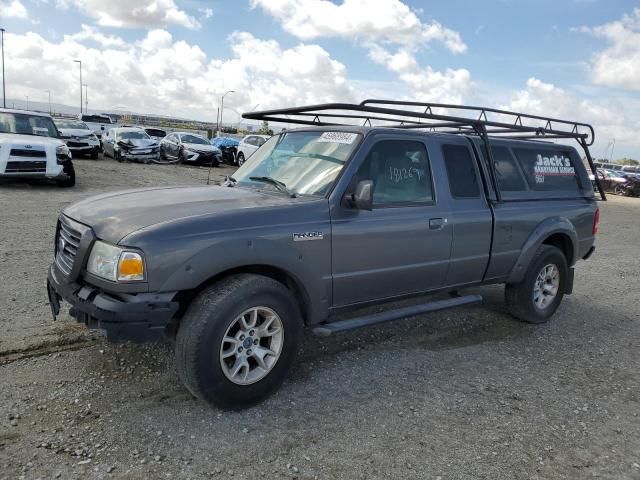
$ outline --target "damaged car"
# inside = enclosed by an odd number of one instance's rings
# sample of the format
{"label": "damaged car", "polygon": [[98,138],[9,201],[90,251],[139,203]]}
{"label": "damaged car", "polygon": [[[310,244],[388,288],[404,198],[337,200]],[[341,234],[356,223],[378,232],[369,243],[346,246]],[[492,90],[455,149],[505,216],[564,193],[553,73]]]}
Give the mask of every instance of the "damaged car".
{"label": "damaged car", "polygon": [[181,162],[202,165],[218,166],[222,161],[222,153],[220,148],[210,144],[209,140],[202,136],[193,133],[185,132],[173,132],[163,139],[160,145],[159,157],[157,163],[168,164]]}
{"label": "damaged car", "polygon": [[54,118],[54,122],[61,134],[62,140],[66,143],[74,158],[84,155],[88,155],[93,159],[97,159],[101,149],[100,140],[92,129],[85,123],[79,120],[74,119]]}
{"label": "damaged car", "polygon": [[104,149],[104,154],[113,158],[119,162],[128,161],[147,163],[157,160],[159,153],[159,144],[149,136],[143,129],[132,127],[122,127],[108,130],[103,139]]}

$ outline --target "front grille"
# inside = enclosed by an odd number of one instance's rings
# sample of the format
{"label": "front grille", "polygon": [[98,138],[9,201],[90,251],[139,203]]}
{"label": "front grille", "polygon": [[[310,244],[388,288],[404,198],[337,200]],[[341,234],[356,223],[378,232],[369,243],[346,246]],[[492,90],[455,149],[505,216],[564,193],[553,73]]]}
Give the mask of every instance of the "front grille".
{"label": "front grille", "polygon": [[10,156],[29,157],[46,157],[46,152],[43,150],[24,149],[16,148],[12,148],[10,152]]}
{"label": "front grille", "polygon": [[88,143],[80,142],[68,141],[66,145],[71,148],[86,147],[90,145]]}
{"label": "front grille", "polygon": [[5,173],[46,173],[46,161],[9,161],[6,166]]}
{"label": "front grille", "polygon": [[56,242],[56,249],[55,261],[59,269],[67,276],[71,274],[78,250],[82,233],[69,226],[62,218],[58,223]]}

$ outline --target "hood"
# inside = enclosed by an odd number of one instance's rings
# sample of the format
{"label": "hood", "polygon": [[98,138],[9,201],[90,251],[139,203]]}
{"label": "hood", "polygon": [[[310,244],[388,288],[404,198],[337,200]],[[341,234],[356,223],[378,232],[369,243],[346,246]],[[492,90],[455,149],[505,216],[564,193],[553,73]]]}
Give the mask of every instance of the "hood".
{"label": "hood", "polygon": [[183,143],[184,148],[185,148],[189,150],[200,152],[214,152],[219,150],[218,148],[212,145],[202,144]]}
{"label": "hood", "polygon": [[139,189],[117,192],[91,197],[66,208],[63,212],[66,216],[93,228],[97,237],[115,244],[129,234],[141,229],[161,223],[182,220],[189,217],[206,216],[230,212],[234,210],[291,204],[292,200],[285,195],[266,194],[246,188],[213,186],[176,186]]}
{"label": "hood", "polygon": [[75,136],[80,137],[86,137],[94,134],[93,130],[81,129],[63,128],[58,130],[66,137],[71,137]]}
{"label": "hood", "polygon": [[65,143],[61,140],[56,138],[33,135],[26,135],[6,133],[0,133],[0,144],[20,145],[43,146],[52,146],[56,147]]}
{"label": "hood", "polygon": [[124,140],[118,141],[118,144],[123,144],[128,145],[132,148],[147,148],[157,146],[157,142],[152,139],[128,139]]}

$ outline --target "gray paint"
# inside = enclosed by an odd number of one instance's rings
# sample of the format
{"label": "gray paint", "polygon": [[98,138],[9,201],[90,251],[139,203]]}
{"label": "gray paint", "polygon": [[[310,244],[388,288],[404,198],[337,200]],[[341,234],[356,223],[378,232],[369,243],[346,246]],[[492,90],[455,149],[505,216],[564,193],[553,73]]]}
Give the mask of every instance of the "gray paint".
{"label": "gray paint", "polygon": [[[362,133],[364,137],[326,198],[301,196],[294,199],[268,188],[192,187],[153,188],[113,193],[91,198],[68,207],[65,215],[91,228],[98,239],[142,250],[145,255],[148,283],[116,285],[82,274],[86,280],[109,292],[150,292],[167,293],[195,289],[214,277],[232,269],[265,265],[283,271],[296,282],[309,305],[308,323],[313,324],[329,319],[333,310],[393,299],[408,295],[481,283],[515,282],[521,278],[538,246],[552,234],[561,233],[571,240],[575,253],[570,265],[583,256],[593,244],[592,226],[596,203],[588,180],[581,196],[571,193],[524,192],[512,200],[496,203],[492,185],[476,199],[459,199],[451,197],[442,151],[442,143],[473,146],[480,155],[476,168],[486,176],[486,166],[477,139],[445,134],[421,134],[417,132],[349,127],[330,129]],[[352,177],[375,142],[391,139],[422,141],[428,150],[435,200],[432,204],[360,211],[346,208],[342,198],[353,189]],[[293,241],[296,234],[312,233],[315,240]],[[444,219],[441,229],[429,229],[430,219]],[[542,142],[517,142],[518,146],[550,147]],[[581,163],[576,165],[581,180],[588,178]],[[500,140],[495,143],[512,147],[516,142]]]}

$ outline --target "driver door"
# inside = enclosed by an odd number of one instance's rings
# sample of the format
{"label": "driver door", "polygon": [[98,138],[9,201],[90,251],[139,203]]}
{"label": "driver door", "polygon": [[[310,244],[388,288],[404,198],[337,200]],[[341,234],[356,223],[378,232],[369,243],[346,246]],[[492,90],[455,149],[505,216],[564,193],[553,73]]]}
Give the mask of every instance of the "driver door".
{"label": "driver door", "polygon": [[332,262],[334,307],[339,307],[375,301],[433,290],[443,286],[446,277],[451,249],[452,229],[447,220],[448,206],[446,199],[439,199],[433,187],[432,167],[425,144],[419,140],[392,139],[375,142],[355,174],[350,189],[363,180],[374,180],[373,211],[347,209],[342,203],[332,208]]}

